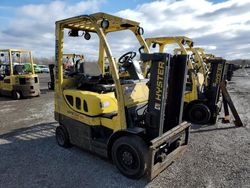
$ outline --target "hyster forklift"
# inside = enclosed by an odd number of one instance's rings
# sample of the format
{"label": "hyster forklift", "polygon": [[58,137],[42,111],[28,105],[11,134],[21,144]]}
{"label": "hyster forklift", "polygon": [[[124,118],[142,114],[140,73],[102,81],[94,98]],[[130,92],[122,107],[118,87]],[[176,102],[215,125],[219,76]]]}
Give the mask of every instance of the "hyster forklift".
{"label": "hyster forklift", "polygon": [[74,54],[63,54],[63,64],[64,74],[65,76],[75,72],[76,64],[79,64],[77,63],[84,60],[84,55]]}
{"label": "hyster forklift", "polygon": [[[17,100],[17,99],[31,97],[39,96],[40,94],[40,89],[38,76],[35,74],[33,65],[32,52],[28,50],[1,49],[0,50],[0,56],[1,54],[0,61],[0,94],[7,96],[10,96]],[[31,65],[31,69],[28,70],[25,66],[27,64]]]}
{"label": "hyster forklift", "polygon": [[195,47],[197,48],[186,48],[186,50],[196,54],[200,57],[198,61],[202,60],[201,61],[200,65],[206,67],[202,70],[205,70],[206,79],[206,83],[204,89],[204,94],[203,94],[201,102],[208,107],[207,112],[211,111],[210,112],[211,116],[209,123],[214,124],[216,123],[218,115],[221,109],[222,105],[222,96],[220,88],[220,85],[222,81],[226,80],[227,74],[227,67],[226,60],[221,57],[218,57],[212,54],[206,54],[203,48]]}
{"label": "hyster forklift", "polygon": [[[187,56],[183,55],[172,56],[165,53],[149,54],[147,46],[143,37],[143,28],[136,22],[104,13],[98,13],[89,15],[83,15],[56,22],[56,46],[55,105],[55,119],[61,124],[56,129],[56,140],[61,147],[68,147],[72,144],[112,160],[122,174],[130,178],[137,179],[141,177],[146,173],[150,181],[174,161],[178,156],[182,155],[187,146],[190,123],[182,122],[183,97],[185,88],[185,80]],[[64,39],[68,41],[70,36],[75,38],[81,36],[88,40],[94,37],[98,42],[98,62],[87,62],[89,48],[83,48],[85,59],[76,65],[75,72],[64,76],[63,63]],[[150,73],[150,79],[144,79],[139,63],[135,58],[137,52],[131,51],[126,53],[117,60],[112,54],[111,47],[108,42],[108,37],[123,31],[128,31],[128,35],[132,35],[139,44],[139,48],[141,63],[150,61],[152,65]],[[106,58],[110,68],[108,74],[105,70]],[[98,67],[92,74],[90,67],[94,65]],[[127,71],[129,75],[120,77],[122,71]],[[99,69],[99,73],[95,72]]]}
{"label": "hyster forklift", "polygon": [[214,60],[209,60],[209,64],[211,64],[211,69],[209,70],[206,64],[205,65],[203,61],[197,50],[193,48],[193,42],[190,38],[182,36],[175,37],[161,37],[151,38],[145,39],[149,47],[151,46],[155,48],[159,44],[159,52],[164,52],[167,46],[173,44],[177,44],[178,48],[173,50],[174,54],[190,55],[190,58],[188,60],[188,72],[187,76],[188,78],[185,95],[184,112],[184,119],[191,121],[192,123],[201,124],[205,124],[209,123],[212,124],[216,123],[219,109],[220,109],[219,96],[219,84],[223,77],[224,64],[224,60],[217,59],[215,64]]}
{"label": "hyster forklift", "polygon": [[[227,62],[225,63],[224,74],[224,80],[231,81],[233,74],[234,70],[235,70],[234,66],[235,65]],[[205,53],[205,50],[202,48],[196,48],[196,49],[202,57],[208,68],[209,70],[210,68],[209,59],[213,59],[217,57],[215,55],[210,53],[210,54]],[[217,58],[219,58],[218,56]]]}
{"label": "hyster forklift", "polygon": [[[210,64],[208,62],[208,64],[206,63],[207,59],[211,58],[215,58],[215,55],[213,54],[209,54],[205,53],[205,50],[203,48],[199,47],[194,47],[192,48],[186,48],[187,52],[191,52],[191,53],[195,54],[196,60],[200,67],[203,66],[204,66],[203,70],[201,71],[205,71],[207,77],[208,79],[208,76],[210,68]],[[177,54],[179,50],[180,52],[180,49],[175,49],[175,51]],[[206,86],[207,84],[209,82],[206,82]]]}
{"label": "hyster forklift", "polygon": [[[66,76],[70,76],[72,72],[74,74],[75,72],[76,64],[78,64],[78,62],[83,60],[84,58],[84,56],[83,55],[75,54],[63,54],[63,67],[64,75]],[[48,89],[50,90],[54,90],[55,81],[54,72],[55,65],[53,64],[49,64],[50,81],[48,83]]]}
{"label": "hyster forklift", "polygon": [[[191,59],[194,64],[194,67],[197,73],[198,75],[198,73],[202,74],[204,78],[204,82],[203,86],[206,87],[208,86],[209,72],[210,74],[209,69],[210,69],[209,64],[206,64],[204,58],[203,60],[203,55],[204,51],[200,51],[203,49],[201,48],[194,47],[190,47],[185,49],[187,52],[187,53],[191,55]],[[180,52],[181,54],[183,50],[180,47],[179,49],[175,49],[174,52],[176,53]],[[204,87],[203,89],[205,89]]]}

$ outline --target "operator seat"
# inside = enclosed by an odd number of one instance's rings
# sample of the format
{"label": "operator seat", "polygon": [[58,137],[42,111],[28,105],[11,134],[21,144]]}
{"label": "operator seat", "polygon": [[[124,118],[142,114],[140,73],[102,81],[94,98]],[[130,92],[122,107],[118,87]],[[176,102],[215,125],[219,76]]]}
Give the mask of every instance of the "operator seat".
{"label": "operator seat", "polygon": [[104,93],[111,92],[115,91],[115,85],[112,81],[112,83],[110,83],[110,79],[102,75],[92,76],[88,75],[88,72],[85,73],[85,66],[88,64],[85,62],[81,62],[81,60],[77,60],[76,64],[78,67],[78,75],[80,75],[79,81],[80,86],[77,88],[84,90],[91,91],[99,93]]}

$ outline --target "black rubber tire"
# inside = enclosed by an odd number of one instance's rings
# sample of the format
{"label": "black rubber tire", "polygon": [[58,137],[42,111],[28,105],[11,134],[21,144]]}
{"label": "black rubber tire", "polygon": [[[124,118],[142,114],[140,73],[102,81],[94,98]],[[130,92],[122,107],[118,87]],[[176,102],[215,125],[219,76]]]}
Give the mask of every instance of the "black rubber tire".
{"label": "black rubber tire", "polygon": [[136,136],[124,136],[115,141],[112,147],[112,159],[114,163],[120,172],[125,176],[132,179],[138,179],[144,175],[146,171],[147,167],[148,151],[146,144],[140,137]]}
{"label": "black rubber tire", "polygon": [[35,97],[40,97],[41,93],[41,91],[39,91],[37,96]]}
{"label": "black rubber tire", "polygon": [[12,96],[14,100],[19,100],[21,98],[21,94],[17,91],[12,91]]}
{"label": "black rubber tire", "polygon": [[56,140],[59,146],[66,148],[70,147],[70,142],[67,130],[62,126],[58,126],[56,129]]}
{"label": "black rubber tire", "polygon": [[197,103],[193,104],[193,105],[189,107],[188,112],[188,118],[192,123],[199,124],[205,124],[209,123],[211,116],[211,112],[207,105],[206,105],[202,103]]}

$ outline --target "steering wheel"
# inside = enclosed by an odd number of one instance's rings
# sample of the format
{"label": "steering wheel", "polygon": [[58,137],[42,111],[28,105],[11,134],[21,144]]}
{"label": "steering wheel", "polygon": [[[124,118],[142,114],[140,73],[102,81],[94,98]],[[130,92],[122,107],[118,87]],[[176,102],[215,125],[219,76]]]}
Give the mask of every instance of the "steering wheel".
{"label": "steering wheel", "polygon": [[126,64],[126,62],[128,62],[133,59],[136,55],[136,52],[131,51],[129,52],[128,52],[121,56],[118,61],[121,65]]}

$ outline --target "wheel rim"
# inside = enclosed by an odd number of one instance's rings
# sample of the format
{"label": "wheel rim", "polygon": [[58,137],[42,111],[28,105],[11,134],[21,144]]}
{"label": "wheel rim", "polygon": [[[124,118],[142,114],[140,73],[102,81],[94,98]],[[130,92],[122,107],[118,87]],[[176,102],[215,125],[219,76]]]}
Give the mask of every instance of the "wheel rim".
{"label": "wheel rim", "polygon": [[64,136],[61,130],[58,130],[58,132],[56,136],[57,140],[59,145],[64,145]]}
{"label": "wheel rim", "polygon": [[117,160],[121,167],[123,171],[127,173],[128,174],[133,174],[137,172],[140,168],[140,162],[139,157],[137,153],[134,149],[127,145],[121,145],[117,150]]}
{"label": "wheel rim", "polygon": [[19,99],[20,98],[20,94],[18,92],[14,91],[13,94],[13,98],[15,99]]}
{"label": "wheel rim", "polygon": [[191,113],[191,118],[194,122],[201,123],[206,123],[208,121],[209,117],[209,112],[207,111],[208,110],[199,106],[196,107],[194,107],[192,111],[191,109],[190,115]]}

